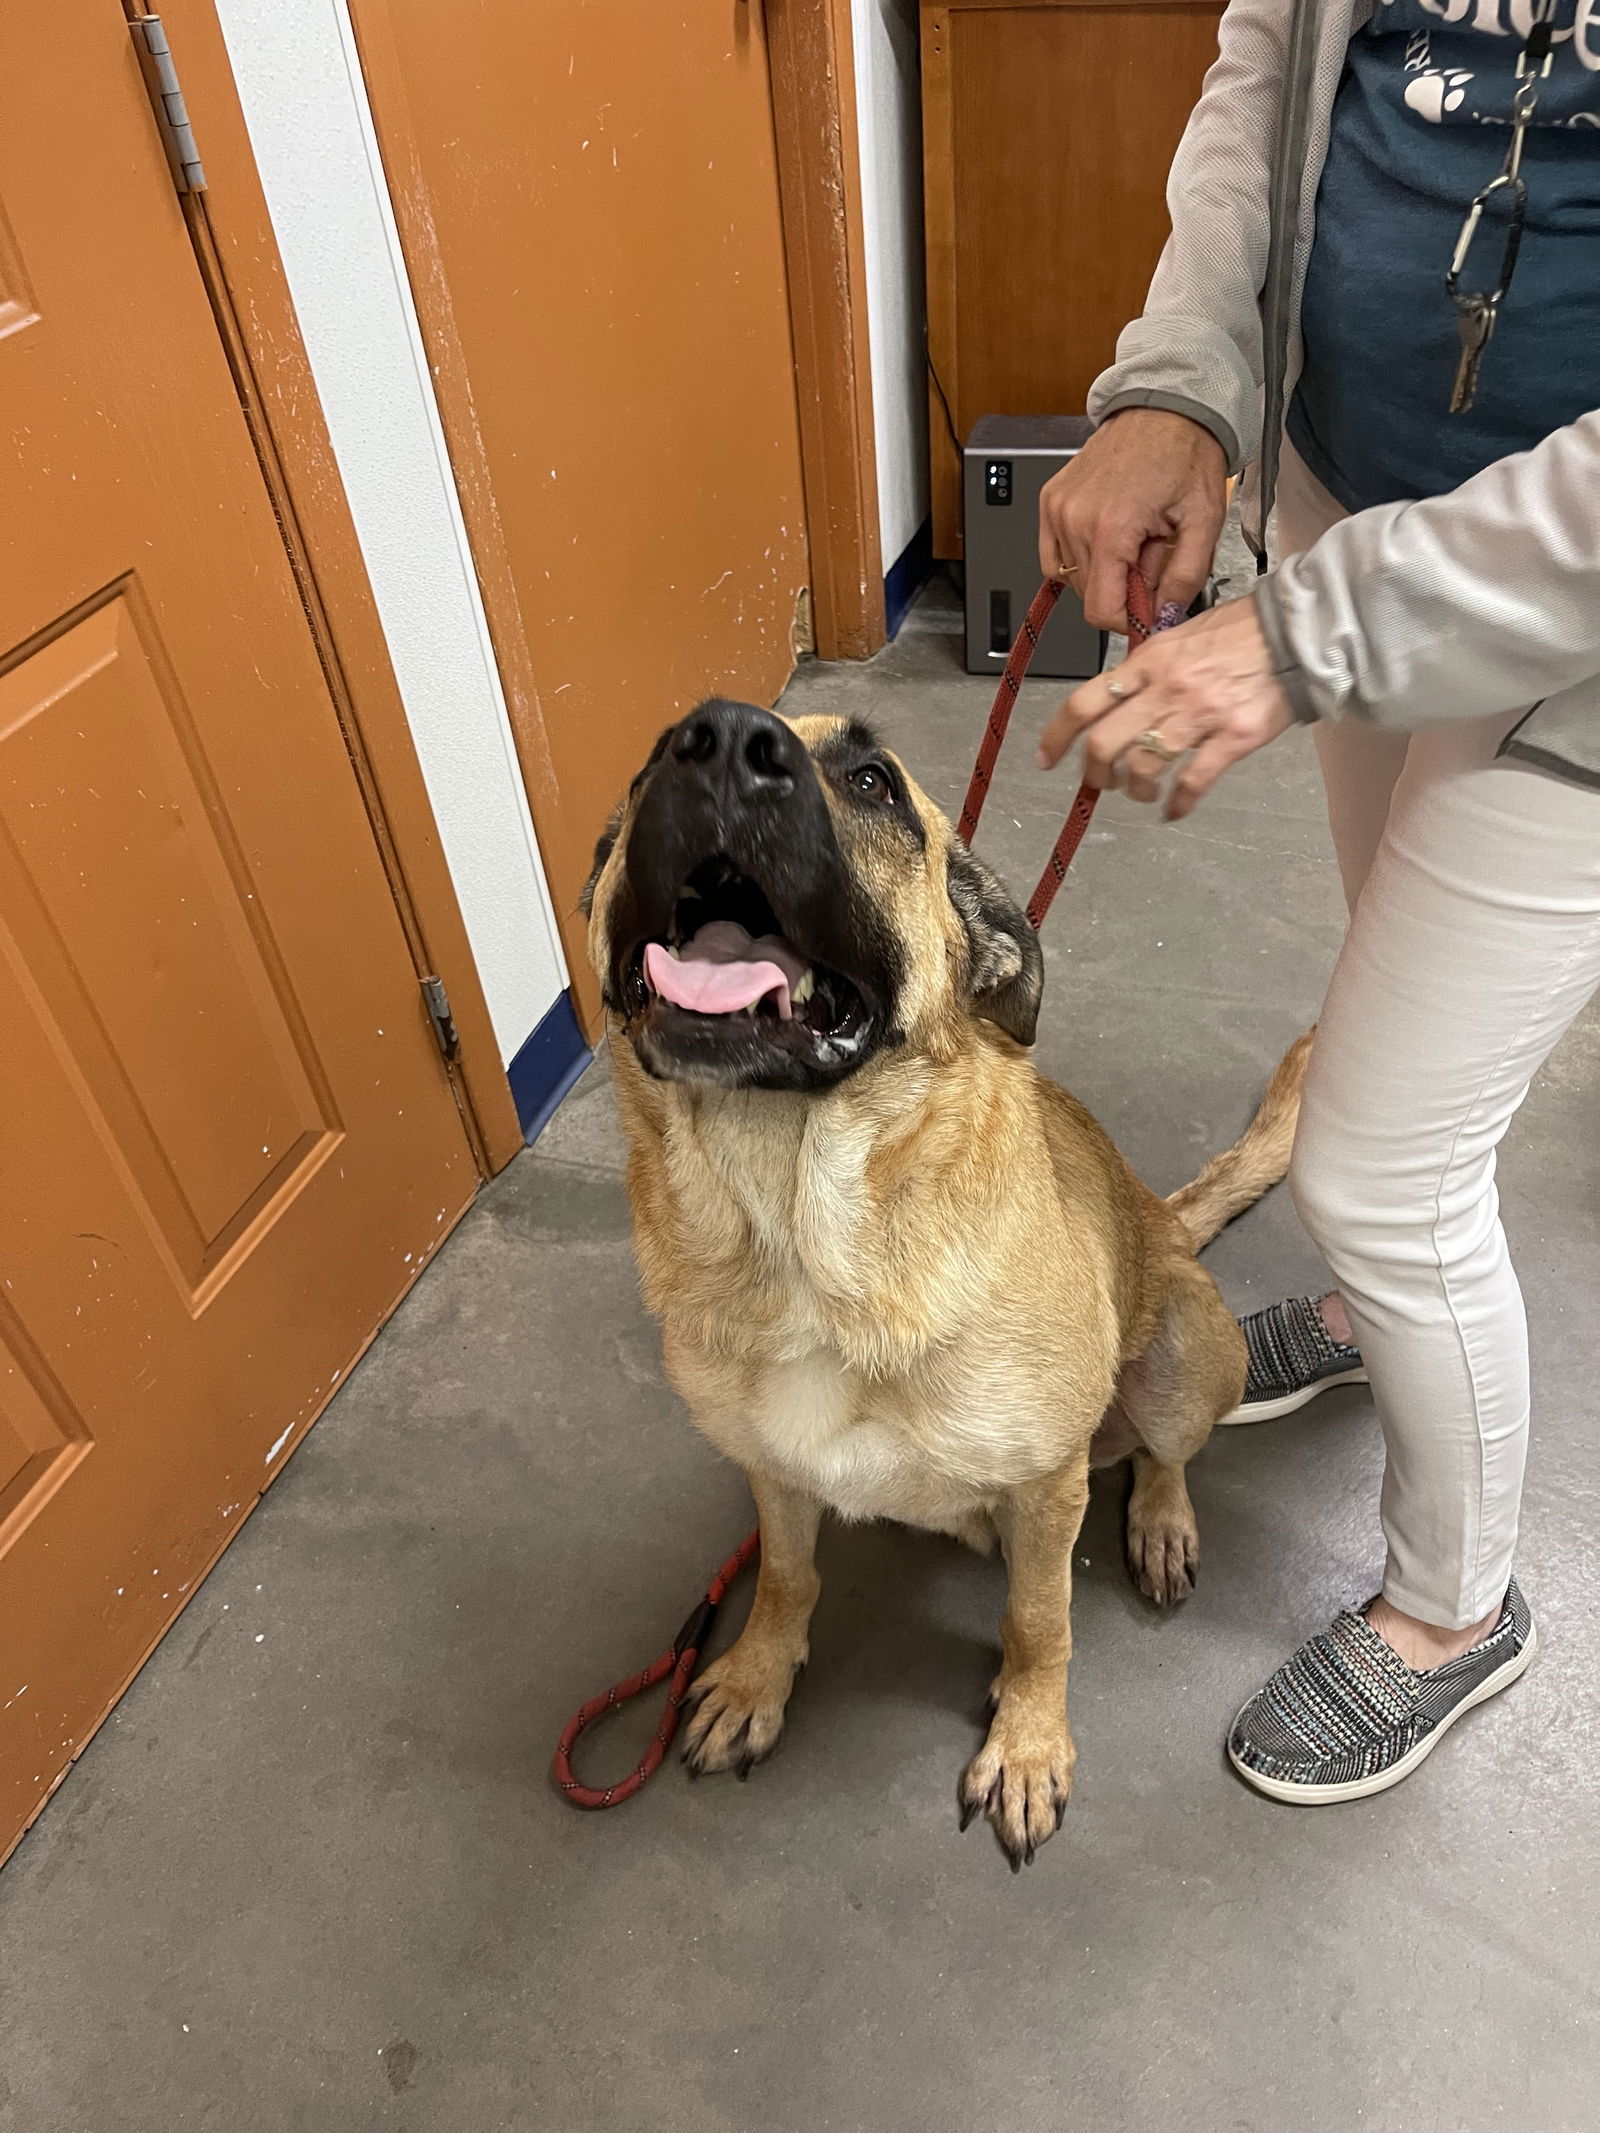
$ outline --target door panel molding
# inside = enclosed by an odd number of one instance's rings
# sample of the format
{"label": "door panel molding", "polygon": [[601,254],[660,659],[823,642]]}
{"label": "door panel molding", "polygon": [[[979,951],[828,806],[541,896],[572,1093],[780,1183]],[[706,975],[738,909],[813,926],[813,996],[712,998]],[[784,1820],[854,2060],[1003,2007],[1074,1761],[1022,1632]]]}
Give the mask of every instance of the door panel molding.
{"label": "door panel molding", "polygon": [[[194,1311],[229,1250],[340,1127],[335,1102],[194,725],[136,578],[123,578],[10,654],[0,667],[0,940],[9,937],[18,987],[32,993],[59,1053]],[[201,989],[211,997],[216,1038],[209,1050],[177,1040],[184,995]],[[116,841],[93,826],[108,768],[143,805],[120,816]],[[100,844],[103,864],[91,881],[76,865],[79,839]],[[118,920],[137,904],[150,923],[132,950]],[[173,994],[175,1014],[161,1015],[160,993]],[[71,772],[79,757],[99,784]]]}
{"label": "door panel molding", "polygon": [[0,1558],[93,1445],[92,1433],[27,1333],[9,1301],[0,1294]]}
{"label": "door panel molding", "polygon": [[19,250],[2,206],[0,206],[0,339],[35,323],[40,315]]}

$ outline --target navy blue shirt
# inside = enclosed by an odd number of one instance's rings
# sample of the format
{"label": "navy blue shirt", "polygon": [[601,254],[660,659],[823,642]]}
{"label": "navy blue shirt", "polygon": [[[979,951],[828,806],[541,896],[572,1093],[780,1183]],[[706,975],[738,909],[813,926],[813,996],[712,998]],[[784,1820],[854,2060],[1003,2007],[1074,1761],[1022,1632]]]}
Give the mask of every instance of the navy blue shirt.
{"label": "navy blue shirt", "polygon": [[[1346,509],[1439,494],[1600,405],[1600,0],[1557,0],[1555,58],[1526,141],[1523,168],[1528,194],[1525,232],[1513,282],[1480,369],[1475,404],[1462,415],[1447,412],[1460,345],[1455,309],[1444,289],[1444,274],[1469,203],[1499,170],[1508,145],[1515,63],[1531,15],[1530,0],[1382,0],[1372,20],[1353,37],[1333,114],[1302,312],[1306,364],[1288,416],[1288,435],[1314,474]],[[1505,223],[1491,207],[1462,275],[1463,290],[1490,290],[1498,277]]]}

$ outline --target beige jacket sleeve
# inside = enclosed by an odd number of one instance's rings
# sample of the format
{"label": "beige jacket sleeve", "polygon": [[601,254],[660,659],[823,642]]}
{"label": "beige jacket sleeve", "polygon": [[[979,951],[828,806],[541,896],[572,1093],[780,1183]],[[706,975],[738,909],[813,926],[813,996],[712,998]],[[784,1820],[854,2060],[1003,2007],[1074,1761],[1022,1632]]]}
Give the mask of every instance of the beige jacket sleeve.
{"label": "beige jacket sleeve", "polygon": [[1402,729],[1517,709],[1600,675],[1600,411],[1553,432],[1534,449],[1502,459],[1445,496],[1370,508],[1343,520],[1262,582],[1255,595],[1277,668],[1298,716],[1309,721],[1355,712],[1382,726]]}

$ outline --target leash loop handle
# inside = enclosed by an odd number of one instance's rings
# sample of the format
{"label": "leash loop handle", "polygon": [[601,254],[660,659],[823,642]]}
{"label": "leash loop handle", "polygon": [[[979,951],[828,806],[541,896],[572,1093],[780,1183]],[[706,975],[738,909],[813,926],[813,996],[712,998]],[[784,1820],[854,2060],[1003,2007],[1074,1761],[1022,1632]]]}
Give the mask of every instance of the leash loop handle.
{"label": "leash loop handle", "polygon": [[[1013,644],[999,682],[958,824],[958,834],[969,845],[976,831],[1018,695],[1045,626],[1064,588],[1059,580],[1046,580],[1040,585]],[[1086,782],[1079,789],[1041,877],[1026,908],[1028,923],[1039,930],[1088,828],[1101,794]],[[1160,627],[1155,613],[1152,588],[1134,565],[1127,574],[1127,608],[1131,639],[1142,643]]]}
{"label": "leash loop handle", "polygon": [[[659,1768],[680,1726],[685,1696],[702,1660],[720,1604],[731,1586],[759,1555],[759,1528],[748,1535],[721,1566],[701,1600],[667,1648],[643,1670],[591,1699],[569,1720],[556,1749],[552,1766],[553,1781],[572,1806],[596,1811],[618,1805],[638,1793]],[[643,1757],[627,1775],[614,1784],[600,1789],[582,1784],[573,1770],[572,1755],[580,1737],[597,1720],[671,1677],[659,1724]]]}

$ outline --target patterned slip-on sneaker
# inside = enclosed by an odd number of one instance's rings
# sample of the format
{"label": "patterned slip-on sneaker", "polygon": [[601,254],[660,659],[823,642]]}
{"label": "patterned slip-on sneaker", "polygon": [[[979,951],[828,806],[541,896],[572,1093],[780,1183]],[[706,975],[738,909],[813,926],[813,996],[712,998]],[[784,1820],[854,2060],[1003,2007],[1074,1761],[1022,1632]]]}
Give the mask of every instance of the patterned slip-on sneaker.
{"label": "patterned slip-on sneaker", "polygon": [[1228,1738],[1228,1756],[1245,1782],[1275,1799],[1312,1806],[1365,1797],[1397,1784],[1418,1767],[1459,1716],[1516,1681],[1534,1657],[1538,1639],[1527,1607],[1513,1579],[1493,1633],[1465,1654],[1437,1668],[1414,1672],[1359,1613],[1342,1612],[1330,1630],[1307,1642],[1239,1713]]}
{"label": "patterned slip-on sneaker", "polygon": [[1316,1298],[1290,1298],[1239,1321],[1248,1346],[1248,1373],[1243,1401],[1218,1424],[1225,1426],[1272,1420],[1293,1412],[1324,1391],[1340,1385],[1368,1382],[1359,1349],[1337,1342],[1326,1327]]}

